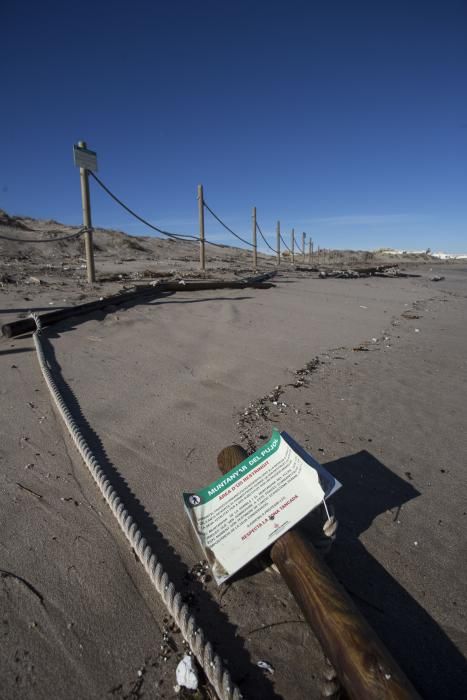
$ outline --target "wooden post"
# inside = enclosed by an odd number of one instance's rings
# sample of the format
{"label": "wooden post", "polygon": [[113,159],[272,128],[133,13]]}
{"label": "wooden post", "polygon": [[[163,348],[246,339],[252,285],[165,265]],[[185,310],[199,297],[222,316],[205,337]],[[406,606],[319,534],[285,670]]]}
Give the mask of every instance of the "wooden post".
{"label": "wooden post", "polygon": [[311,266],[311,254],[312,240],[313,239],[309,238],[309,243],[308,260],[308,261]]}
{"label": "wooden post", "polygon": [[294,234],[294,229],[292,229],[291,236],[291,248],[292,264],[294,264],[294,243],[295,239]]}
{"label": "wooden post", "polygon": [[280,221],[277,221],[276,230],[276,240],[277,260],[277,265],[280,265]]}
{"label": "wooden post", "polygon": [[253,254],[253,268],[256,272],[257,268],[257,234],[256,211],[256,207],[253,207],[252,214],[252,232]]}
{"label": "wooden post", "polygon": [[313,265],[314,252],[313,248],[314,246],[312,238],[311,241],[311,264]]}
{"label": "wooden post", "polygon": [[[86,229],[84,236],[85,238],[85,251],[88,283],[92,284],[95,283],[95,270],[93,244],[91,209],[90,200],[89,179],[88,170],[84,168],[80,167],[80,179],[81,189],[82,207],[83,225]],[[81,148],[86,148],[86,142],[80,140],[77,145]]]}
{"label": "wooden post", "polygon": [[198,198],[199,220],[200,253],[200,269],[205,272],[205,238],[204,215],[204,206],[203,185],[198,185]]}
{"label": "wooden post", "polygon": [[[351,700],[415,700],[419,697],[407,678],[355,606],[353,602],[311,544],[304,538],[296,527],[283,534],[272,546],[270,552],[271,559],[275,563],[321,645],[326,656],[333,666],[341,683]],[[224,475],[248,456],[245,450],[236,444],[222,450],[218,456],[218,466]]]}
{"label": "wooden post", "polygon": [[305,248],[305,244],[306,234],[304,231],[302,234],[302,247],[303,259],[303,263],[305,263],[305,255],[306,257]]}

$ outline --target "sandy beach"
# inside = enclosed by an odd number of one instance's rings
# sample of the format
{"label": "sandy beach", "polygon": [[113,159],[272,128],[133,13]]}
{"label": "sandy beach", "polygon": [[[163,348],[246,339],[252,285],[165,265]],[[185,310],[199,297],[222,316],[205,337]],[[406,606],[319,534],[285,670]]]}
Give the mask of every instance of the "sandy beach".
{"label": "sandy beach", "polygon": [[[251,451],[267,440],[273,427],[287,431],[344,484],[334,501],[340,530],[327,562],[424,698],[452,698],[467,686],[466,582],[466,413],[467,269],[460,264],[435,266],[443,281],[433,282],[431,265],[425,261],[405,267],[421,277],[398,278],[324,279],[282,263],[274,288],[185,292],[70,319],[45,330],[46,357],[86,435],[109,472],[118,474],[136,519],[187,599],[246,698],[318,699],[323,654],[285,584],[273,570],[249,570],[221,588],[196,574],[201,555],[194,545],[183,510],[181,492],[201,488],[219,476],[215,457],[226,444],[239,443]],[[175,698],[175,668],[184,651],[183,643],[73,446],[42,379],[30,336],[0,340],[2,435],[0,447],[0,590],[2,613],[1,698]],[[64,266],[62,252],[35,266],[9,247],[0,292],[0,322],[116,293],[127,282],[121,272],[194,276],[197,249],[191,244],[156,243],[159,248],[123,255],[117,234],[95,258],[101,282],[92,289],[86,287],[78,243]],[[208,256],[213,276],[250,274],[251,260],[247,253],[227,248]],[[256,666],[261,659],[273,666],[273,675]],[[273,269],[273,259],[263,256],[260,269]]]}

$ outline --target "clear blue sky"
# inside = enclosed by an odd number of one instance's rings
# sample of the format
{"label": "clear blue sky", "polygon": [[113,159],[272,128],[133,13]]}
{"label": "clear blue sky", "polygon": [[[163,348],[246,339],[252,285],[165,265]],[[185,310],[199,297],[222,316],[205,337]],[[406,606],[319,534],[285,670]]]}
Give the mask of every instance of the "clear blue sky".
{"label": "clear blue sky", "polygon": [[[238,232],[250,238],[251,206],[257,205],[259,223],[270,235],[278,218],[287,241],[292,225],[300,235],[303,229],[322,247],[371,248],[383,246],[467,250],[467,4],[465,0],[336,0],[303,2],[191,0],[42,2],[25,1],[2,3],[0,205],[13,213],[81,223],[79,176],[72,163],[72,144],[82,138],[99,154],[99,175],[111,189],[153,222],[174,231],[197,233],[196,184],[204,183],[206,201]],[[146,233],[144,229],[92,185],[94,225],[119,228],[131,233]],[[217,241],[232,241],[207,217],[207,233]]]}

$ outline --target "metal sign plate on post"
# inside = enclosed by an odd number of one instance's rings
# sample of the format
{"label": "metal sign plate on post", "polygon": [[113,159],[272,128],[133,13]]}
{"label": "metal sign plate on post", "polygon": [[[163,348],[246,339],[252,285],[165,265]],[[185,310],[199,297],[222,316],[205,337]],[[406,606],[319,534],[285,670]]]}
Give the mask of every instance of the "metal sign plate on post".
{"label": "metal sign plate on post", "polygon": [[80,167],[94,172],[98,172],[97,161],[97,153],[88,149],[84,148],[74,145],[73,147],[74,163],[76,167]]}

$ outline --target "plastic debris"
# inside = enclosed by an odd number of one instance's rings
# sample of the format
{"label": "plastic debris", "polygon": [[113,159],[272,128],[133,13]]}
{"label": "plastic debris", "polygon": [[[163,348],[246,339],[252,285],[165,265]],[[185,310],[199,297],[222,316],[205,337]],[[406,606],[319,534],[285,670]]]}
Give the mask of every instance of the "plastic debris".
{"label": "plastic debris", "polygon": [[257,666],[271,674],[274,674],[275,669],[274,668],[270,663],[264,660],[260,660],[257,662]]}
{"label": "plastic debris", "polygon": [[176,669],[176,676],[177,684],[190,690],[197,690],[199,681],[198,678],[198,674],[193,657],[189,655],[185,655],[179,663]]}

